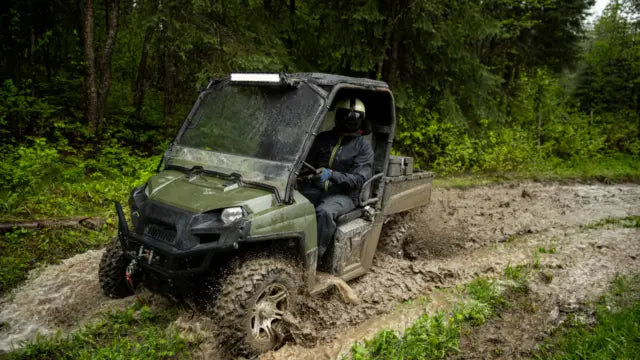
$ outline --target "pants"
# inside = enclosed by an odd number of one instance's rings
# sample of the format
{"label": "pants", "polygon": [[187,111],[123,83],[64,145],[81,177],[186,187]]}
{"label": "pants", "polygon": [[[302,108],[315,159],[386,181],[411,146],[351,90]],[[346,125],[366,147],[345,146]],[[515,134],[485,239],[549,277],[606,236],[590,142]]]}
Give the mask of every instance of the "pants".
{"label": "pants", "polygon": [[300,191],[308,200],[314,204],[316,212],[317,226],[317,235],[318,257],[322,257],[327,249],[332,239],[337,227],[335,221],[336,218],[354,209],[355,204],[351,197],[343,194],[334,194],[328,195],[323,191],[312,187],[300,189]]}

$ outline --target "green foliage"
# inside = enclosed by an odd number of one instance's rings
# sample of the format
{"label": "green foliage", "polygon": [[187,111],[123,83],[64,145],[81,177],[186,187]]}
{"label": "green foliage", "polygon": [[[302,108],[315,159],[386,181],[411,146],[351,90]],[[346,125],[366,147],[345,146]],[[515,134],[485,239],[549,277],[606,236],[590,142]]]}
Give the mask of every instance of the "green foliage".
{"label": "green foliage", "polygon": [[427,314],[423,315],[400,336],[389,330],[380,331],[373,339],[352,345],[350,358],[354,360],[375,359],[442,359],[458,353],[461,332],[464,327],[481,325],[494,316],[509,305],[503,294],[504,289],[499,286],[497,282],[483,277],[479,277],[464,286],[464,293],[469,297],[453,305],[449,314],[441,313],[431,316]]}
{"label": "green foliage", "polygon": [[5,145],[0,152],[0,207],[3,221],[45,220],[52,217],[89,216],[98,216],[107,218],[107,226],[98,231],[59,229],[45,229],[38,232],[18,229],[0,236],[0,293],[8,292],[26,278],[27,272],[40,264],[50,264],[84,251],[102,247],[115,235],[115,217],[113,209],[114,200],[125,203],[132,188],[143,182],[155,172],[159,157],[142,158],[116,143],[93,152],[81,153],[67,146],[50,144],[41,138],[33,138],[32,143],[15,146]]}
{"label": "green foliage", "polygon": [[176,317],[174,313],[164,311],[153,311],[147,306],[135,305],[123,311],[114,311],[103,314],[102,319],[86,326],[68,336],[58,335],[52,338],[41,338],[19,350],[8,354],[7,360],[30,359],[158,359],[188,359],[192,357],[190,351],[193,345],[188,343],[180,337],[177,330],[169,325]]}
{"label": "green foliage", "polygon": [[401,338],[391,331],[387,330],[381,331],[372,339],[353,346],[351,350],[351,359],[355,360],[374,359],[440,359],[457,352],[459,347],[460,323],[456,317],[448,318],[441,314],[433,316],[423,315],[413,325],[407,329]]}
{"label": "green foliage", "polygon": [[596,229],[605,227],[610,226],[616,227],[633,228],[640,228],[640,216],[636,215],[631,215],[633,216],[629,216],[621,218],[608,218],[589,224],[583,226],[584,228],[591,229]]}
{"label": "green foliage", "polygon": [[28,271],[44,264],[52,264],[76,254],[92,249],[100,248],[107,244],[111,238],[115,236],[115,229],[106,226],[98,232],[86,229],[44,229],[37,232],[25,229],[17,228],[0,236],[0,246],[3,250],[0,254],[0,295],[7,293],[26,279]]}
{"label": "green foliage", "polygon": [[42,135],[48,132],[50,118],[60,109],[57,106],[49,104],[47,100],[31,95],[27,90],[18,88],[10,78],[3,82],[0,88],[0,138],[9,138],[16,137],[12,140],[24,141],[26,135]]}
{"label": "green foliage", "polygon": [[555,254],[556,252],[557,251],[555,246],[549,248],[541,247],[540,247],[537,249],[538,253],[547,254]]}
{"label": "green foliage", "polygon": [[50,144],[39,138],[33,140],[32,145],[6,146],[0,151],[0,208],[6,216],[36,218],[78,215],[106,215],[112,210],[113,201],[125,201],[132,188],[143,182],[153,174],[159,160],[159,156],[144,158],[117,144],[106,146],[96,152],[91,151],[81,153],[67,146]]}
{"label": "green foliage", "polygon": [[620,277],[615,280],[608,295],[604,296],[595,306],[595,325],[590,325],[577,317],[573,316],[545,343],[540,346],[534,357],[540,359],[636,359],[640,351],[640,329],[638,325],[640,321],[640,277],[636,275],[628,277]]}
{"label": "green foliage", "polygon": [[502,292],[495,281],[482,277],[477,277],[472,281],[465,285],[465,292],[473,299],[482,304],[486,304],[491,312],[496,312],[506,307],[507,303],[506,299],[503,297]]}
{"label": "green foliage", "polygon": [[[41,152],[32,139],[44,138],[64,155],[65,162],[104,174],[111,171],[87,160],[87,152],[108,156],[103,149],[121,146],[148,154],[159,153],[179,128],[198,92],[211,79],[235,71],[320,71],[375,78],[390,82],[399,106],[395,152],[413,156],[420,167],[443,175],[492,173],[498,176],[529,175],[542,171],[581,174],[581,167],[596,166],[587,172],[616,177],[617,169],[636,177],[638,171],[615,167],[602,170],[598,164],[620,156],[637,162],[640,157],[640,135],[637,99],[640,93],[638,50],[635,18],[621,16],[638,10],[625,2],[612,4],[588,35],[586,45],[581,49],[582,21],[593,0],[476,2],[467,0],[330,2],[313,0],[287,1],[219,2],[174,0],[159,2],[122,2],[113,59],[113,80],[100,134],[92,134],[82,117],[84,103],[82,42],[78,32],[79,5],[63,0],[44,8],[34,1],[10,2],[3,34],[1,72],[8,75],[0,90],[0,137],[12,146],[2,153],[25,147]],[[37,180],[16,176],[12,186],[37,185]],[[97,49],[104,42],[106,27],[95,26]],[[104,7],[96,6],[96,23],[102,23],[107,15]]]}
{"label": "green foliage", "polygon": [[490,304],[476,300],[472,300],[461,304],[456,304],[453,311],[456,321],[469,323],[470,325],[477,326],[484,324],[485,322],[495,314],[494,310]]}

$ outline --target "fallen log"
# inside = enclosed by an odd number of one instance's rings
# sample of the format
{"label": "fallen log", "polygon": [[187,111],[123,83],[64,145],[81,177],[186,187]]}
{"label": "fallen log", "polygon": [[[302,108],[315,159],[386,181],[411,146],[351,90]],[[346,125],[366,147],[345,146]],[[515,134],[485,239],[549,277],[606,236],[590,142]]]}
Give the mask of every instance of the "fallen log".
{"label": "fallen log", "polygon": [[35,220],[29,221],[0,223],[0,234],[1,234],[11,231],[15,228],[19,228],[35,230],[40,230],[46,228],[52,229],[61,228],[75,228],[82,227],[94,230],[98,230],[104,225],[106,221],[104,218],[94,217],[81,217],[83,218],[59,219]]}

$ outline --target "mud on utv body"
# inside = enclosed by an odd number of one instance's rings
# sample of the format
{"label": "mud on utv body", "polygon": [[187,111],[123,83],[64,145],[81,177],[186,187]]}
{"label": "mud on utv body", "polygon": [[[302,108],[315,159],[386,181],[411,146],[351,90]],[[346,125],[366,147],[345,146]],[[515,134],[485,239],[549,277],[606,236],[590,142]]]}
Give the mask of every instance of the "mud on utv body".
{"label": "mud on utv body", "polygon": [[[317,294],[329,285],[318,281],[315,209],[296,189],[297,181],[304,171],[304,161],[317,133],[331,128],[331,103],[344,96],[358,96],[365,104],[368,121],[361,130],[374,149],[375,157],[372,176],[362,188],[357,208],[337,219],[338,229],[323,261],[323,270],[346,281],[365,274],[370,269],[384,220],[388,215],[424,205],[430,200],[432,173],[413,173],[411,164],[404,159],[390,156],[395,127],[395,108],[392,93],[385,82],[324,74],[301,73],[297,74],[271,74],[258,80],[237,76],[212,84],[202,93],[174,141],[165,154],[158,173],[145,184],[133,190],[129,202],[133,230],[129,227],[120,204],[116,204],[119,225],[118,238],[106,251],[100,265],[100,282],[106,294],[114,297],[130,295],[136,282],[143,282],[149,289],[177,298],[192,295],[209,296],[203,289],[217,281],[215,315],[234,352],[249,354],[270,350],[282,343],[283,312],[295,310],[297,295],[303,292]],[[246,142],[241,149],[223,139],[239,128]],[[247,94],[260,95],[234,107],[234,100]],[[198,138],[198,133],[218,144],[212,149]],[[227,209],[234,209],[237,218],[230,222],[225,216]],[[215,126],[207,127],[209,111],[215,113]],[[224,99],[224,106],[215,105],[216,99]],[[243,122],[245,107],[251,115]],[[258,98],[263,107],[252,107]]]}

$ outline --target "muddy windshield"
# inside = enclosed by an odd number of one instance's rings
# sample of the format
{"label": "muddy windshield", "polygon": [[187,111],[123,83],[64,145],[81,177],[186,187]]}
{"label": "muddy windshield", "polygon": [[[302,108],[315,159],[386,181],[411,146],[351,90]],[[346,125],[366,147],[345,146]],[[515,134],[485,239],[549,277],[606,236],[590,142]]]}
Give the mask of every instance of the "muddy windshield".
{"label": "muddy windshield", "polygon": [[276,187],[283,196],[291,167],[311,128],[313,120],[322,107],[323,99],[307,85],[303,83],[298,88],[290,87],[234,85],[229,84],[209,90],[201,100],[182,134],[176,141],[169,154],[168,163],[188,167],[198,165],[227,174],[239,173],[245,180],[259,182]]}

